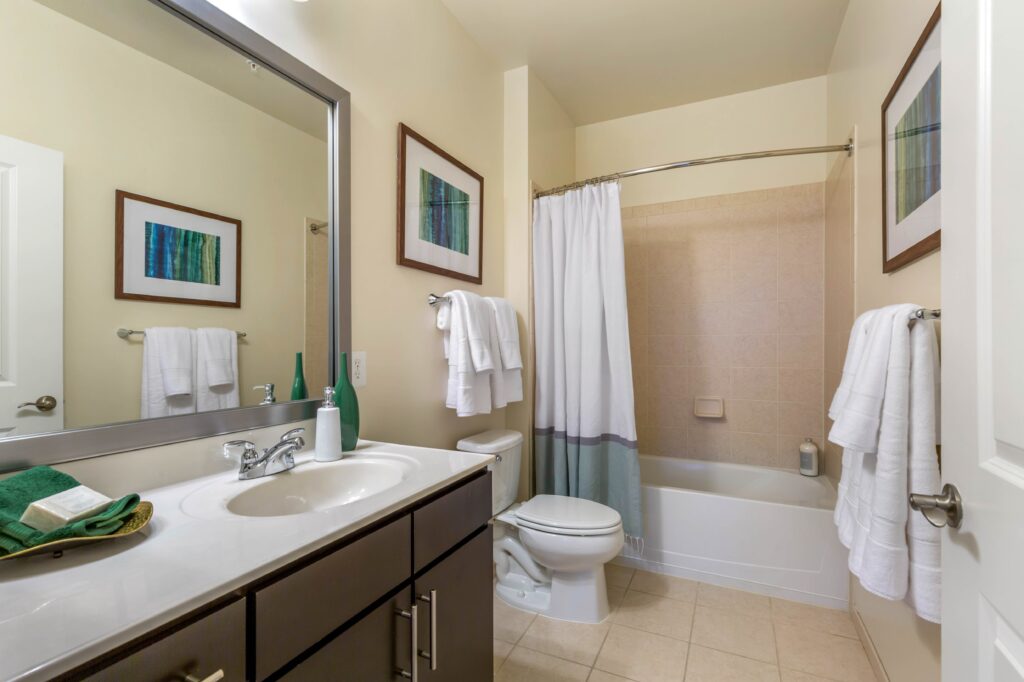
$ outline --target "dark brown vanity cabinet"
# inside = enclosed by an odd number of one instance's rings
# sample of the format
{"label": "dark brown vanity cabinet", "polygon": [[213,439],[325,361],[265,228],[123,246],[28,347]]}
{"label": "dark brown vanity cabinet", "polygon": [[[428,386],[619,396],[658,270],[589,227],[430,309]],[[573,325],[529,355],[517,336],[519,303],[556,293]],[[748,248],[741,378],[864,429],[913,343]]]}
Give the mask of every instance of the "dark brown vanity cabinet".
{"label": "dark brown vanity cabinet", "polygon": [[345,538],[296,561],[219,600],[218,606],[196,610],[178,623],[148,634],[62,677],[72,679],[153,681],[210,679],[303,682],[395,682],[414,678],[423,682],[492,680],[492,531],[489,525],[491,474],[482,471],[392,515],[352,538]]}

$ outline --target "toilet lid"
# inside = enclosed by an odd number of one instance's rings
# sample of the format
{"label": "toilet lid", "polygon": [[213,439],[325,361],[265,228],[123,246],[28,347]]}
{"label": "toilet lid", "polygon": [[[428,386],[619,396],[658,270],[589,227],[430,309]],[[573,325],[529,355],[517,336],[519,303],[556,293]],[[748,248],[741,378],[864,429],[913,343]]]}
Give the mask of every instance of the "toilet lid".
{"label": "toilet lid", "polygon": [[595,531],[615,528],[622,522],[618,512],[607,506],[590,500],[556,495],[538,495],[521,505],[515,512],[516,518],[532,527],[582,531]]}

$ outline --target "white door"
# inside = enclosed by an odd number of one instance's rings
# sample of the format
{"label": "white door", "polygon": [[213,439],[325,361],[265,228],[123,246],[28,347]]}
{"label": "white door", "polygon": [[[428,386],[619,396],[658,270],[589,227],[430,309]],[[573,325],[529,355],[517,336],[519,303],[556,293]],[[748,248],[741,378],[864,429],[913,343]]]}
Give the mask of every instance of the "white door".
{"label": "white door", "polygon": [[62,361],[63,357],[62,295],[63,250],[63,157],[62,153],[0,135],[0,437],[54,431],[63,429]]}
{"label": "white door", "polygon": [[943,480],[958,487],[963,499],[963,524],[959,530],[943,530],[942,667],[945,681],[1024,681],[1024,38],[1024,2],[1020,0],[953,0],[943,3],[942,37],[942,183],[943,187],[942,272],[942,366]]}

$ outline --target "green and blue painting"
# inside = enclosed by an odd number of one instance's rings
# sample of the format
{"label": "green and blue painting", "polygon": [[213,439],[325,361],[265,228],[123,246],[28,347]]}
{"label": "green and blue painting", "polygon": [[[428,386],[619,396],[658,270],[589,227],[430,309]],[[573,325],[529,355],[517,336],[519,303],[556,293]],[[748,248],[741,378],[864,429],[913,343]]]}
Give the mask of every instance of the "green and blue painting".
{"label": "green and blue painting", "polygon": [[470,199],[468,194],[425,170],[420,169],[420,204],[419,239],[467,255],[469,251],[469,217]]}
{"label": "green and blue painting", "polygon": [[212,285],[221,285],[221,240],[219,236],[146,221],[145,232],[145,276],[151,278]]}
{"label": "green and blue painting", "polygon": [[941,91],[941,64],[934,71],[910,104],[897,124],[895,131],[895,160],[896,222],[902,221],[941,189],[941,124],[940,113]]}

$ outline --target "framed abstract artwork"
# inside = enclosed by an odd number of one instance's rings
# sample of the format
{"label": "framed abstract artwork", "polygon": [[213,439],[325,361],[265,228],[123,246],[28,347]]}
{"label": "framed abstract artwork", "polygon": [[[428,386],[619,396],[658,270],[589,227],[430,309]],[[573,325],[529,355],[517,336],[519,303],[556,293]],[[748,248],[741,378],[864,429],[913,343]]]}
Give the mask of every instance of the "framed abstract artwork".
{"label": "framed abstract artwork", "polygon": [[882,105],[882,137],[884,144],[882,159],[883,199],[883,272],[891,272],[939,248],[941,243],[941,118],[940,5],[934,12],[884,101]]}
{"label": "framed abstract artwork", "polygon": [[399,152],[397,222],[397,264],[476,283],[482,283],[483,215],[483,177],[405,125],[399,124]]}
{"label": "framed abstract artwork", "polygon": [[152,198],[116,190],[115,277],[115,298],[228,307],[241,307],[241,220],[234,219]]}

